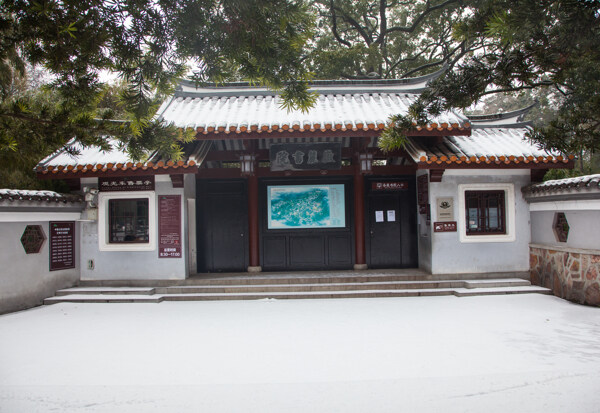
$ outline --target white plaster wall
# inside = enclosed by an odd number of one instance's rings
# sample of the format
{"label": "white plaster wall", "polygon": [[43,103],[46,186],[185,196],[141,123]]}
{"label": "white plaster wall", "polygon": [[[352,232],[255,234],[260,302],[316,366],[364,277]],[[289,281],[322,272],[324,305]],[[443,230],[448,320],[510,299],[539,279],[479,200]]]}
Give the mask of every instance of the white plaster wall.
{"label": "white plaster wall", "polygon": [[454,216],[457,226],[465,225],[465,218],[459,215],[458,184],[485,183],[514,183],[515,230],[516,240],[509,242],[461,242],[459,238],[459,232],[431,232],[431,270],[432,274],[454,273],[520,272],[529,270],[529,258],[528,247],[530,240],[529,208],[521,193],[521,188],[530,183],[530,170],[446,170],[440,183],[430,183],[430,195],[432,224],[437,221],[436,198],[441,197],[452,197],[454,202]]}
{"label": "white plaster wall", "polygon": [[[29,222],[0,222],[0,314],[30,308],[42,304],[44,299],[53,296],[56,290],[71,287],[79,281],[79,250],[80,228],[78,224],[75,225],[75,258],[76,268],[72,269],[53,271],[49,271],[49,221],[31,221]],[[20,240],[27,225],[40,225],[43,229],[46,239],[40,252],[36,254],[26,254]],[[60,221],[65,220],[60,213],[54,213],[52,220]]]}
{"label": "white plaster wall", "polygon": [[[532,236],[531,243],[552,246],[594,250],[600,250],[600,208],[593,210],[566,210],[558,209],[555,211],[531,211],[531,228]],[[563,212],[566,216],[569,227],[569,231],[567,242],[558,242],[553,231],[554,218],[555,212]]]}
{"label": "white plaster wall", "polygon": [[[82,222],[81,227],[81,280],[124,280],[147,279],[186,279],[189,273],[188,269],[187,220],[187,204],[183,188],[173,188],[169,175],[157,175],[155,184],[156,202],[157,213],[155,219],[154,225],[156,225],[158,237],[158,196],[163,195],[182,195],[181,207],[182,219],[182,258],[158,258],[158,239],[156,248],[151,251],[100,251],[98,245],[98,220]],[[89,260],[93,260],[93,269],[89,268]],[[131,196],[135,196],[134,191]],[[91,183],[87,185],[96,185]]]}

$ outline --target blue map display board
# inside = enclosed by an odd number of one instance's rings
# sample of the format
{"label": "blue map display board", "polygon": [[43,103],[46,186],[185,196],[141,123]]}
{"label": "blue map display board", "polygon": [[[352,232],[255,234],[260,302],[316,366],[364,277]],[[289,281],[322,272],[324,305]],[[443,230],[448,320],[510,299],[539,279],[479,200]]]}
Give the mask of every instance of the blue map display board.
{"label": "blue map display board", "polygon": [[314,228],[336,228],[345,227],[345,200],[343,184],[334,184],[330,185],[302,185],[268,186],[267,190],[268,210],[268,229],[291,229]]}

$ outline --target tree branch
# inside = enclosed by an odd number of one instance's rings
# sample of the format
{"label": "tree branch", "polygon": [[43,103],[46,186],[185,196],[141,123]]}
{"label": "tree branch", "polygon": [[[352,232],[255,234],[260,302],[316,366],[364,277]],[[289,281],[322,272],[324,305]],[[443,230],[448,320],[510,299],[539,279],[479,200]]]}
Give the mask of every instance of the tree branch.
{"label": "tree branch", "polygon": [[330,5],[332,24],[332,32],[337,41],[342,44],[348,47],[352,47],[351,43],[347,41],[344,39],[342,39],[338,32],[337,25],[337,21],[336,23],[337,17],[335,12],[334,1],[335,0],[330,0]]}
{"label": "tree branch", "polygon": [[335,6],[333,0],[331,0],[331,6],[341,14],[341,18],[344,20],[357,30],[367,45],[370,46],[373,42],[371,37],[356,20],[349,16],[340,8]]}
{"label": "tree branch", "polygon": [[398,27],[393,27],[389,28],[386,34],[398,31],[398,32],[402,32],[409,33],[413,32],[424,19],[428,15],[434,11],[438,10],[445,7],[450,4],[458,2],[460,0],[448,0],[436,6],[429,6],[429,0],[427,3],[427,7],[415,20],[410,26]]}

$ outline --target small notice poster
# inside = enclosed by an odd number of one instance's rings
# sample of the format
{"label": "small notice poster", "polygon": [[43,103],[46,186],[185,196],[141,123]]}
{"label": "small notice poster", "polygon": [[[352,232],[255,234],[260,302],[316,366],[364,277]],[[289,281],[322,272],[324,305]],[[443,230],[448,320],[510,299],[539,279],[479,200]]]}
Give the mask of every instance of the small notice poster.
{"label": "small notice poster", "polygon": [[159,195],[159,249],[158,247],[159,258],[182,258],[181,235],[181,195]]}
{"label": "small notice poster", "polygon": [[387,213],[387,221],[390,222],[395,222],[396,220],[395,210],[388,210]]}
{"label": "small notice poster", "polygon": [[376,222],[384,222],[384,216],[383,211],[375,211],[375,218]]}
{"label": "small notice poster", "polygon": [[49,270],[52,271],[75,268],[75,222],[49,222],[50,233],[49,266]]}

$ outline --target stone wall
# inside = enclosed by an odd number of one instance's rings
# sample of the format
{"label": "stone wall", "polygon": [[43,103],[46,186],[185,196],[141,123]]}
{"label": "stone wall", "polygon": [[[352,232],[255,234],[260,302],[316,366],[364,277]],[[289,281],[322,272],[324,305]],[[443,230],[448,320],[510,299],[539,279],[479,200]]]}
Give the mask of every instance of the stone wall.
{"label": "stone wall", "polygon": [[567,248],[548,247],[539,245],[530,245],[530,270],[531,282],[536,285],[542,286],[552,289],[554,295],[577,303],[600,306],[600,252]]}

